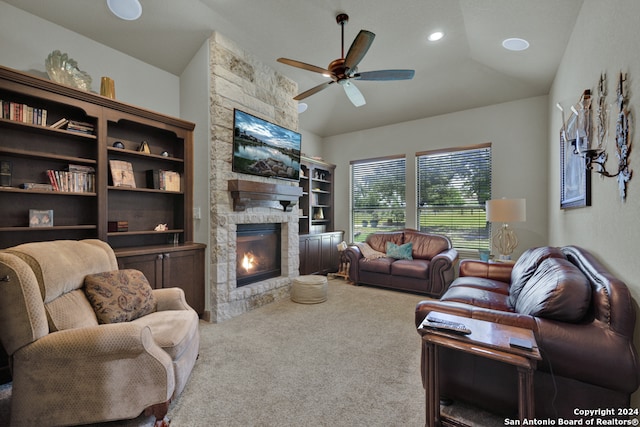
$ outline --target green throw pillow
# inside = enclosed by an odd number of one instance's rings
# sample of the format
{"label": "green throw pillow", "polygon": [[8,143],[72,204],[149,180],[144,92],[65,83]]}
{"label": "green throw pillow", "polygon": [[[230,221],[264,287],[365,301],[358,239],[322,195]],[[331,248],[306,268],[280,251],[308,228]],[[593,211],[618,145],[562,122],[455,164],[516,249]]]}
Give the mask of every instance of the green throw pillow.
{"label": "green throw pillow", "polygon": [[386,256],[392,258],[399,259],[412,260],[412,243],[410,242],[402,245],[398,245],[392,242],[386,242]]}

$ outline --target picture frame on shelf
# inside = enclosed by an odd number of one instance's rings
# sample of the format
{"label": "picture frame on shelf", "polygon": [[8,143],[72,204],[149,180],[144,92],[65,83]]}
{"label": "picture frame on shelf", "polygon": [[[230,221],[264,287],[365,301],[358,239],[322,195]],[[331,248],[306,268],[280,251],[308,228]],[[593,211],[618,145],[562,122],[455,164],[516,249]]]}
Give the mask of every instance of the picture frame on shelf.
{"label": "picture frame on shelf", "polygon": [[133,167],[130,162],[118,160],[109,160],[110,169],[111,173],[112,181],[114,187],[136,188],[135,177],[134,178]]}
{"label": "picture frame on shelf", "polygon": [[53,227],[53,220],[54,210],[45,210],[29,209],[29,227]]}

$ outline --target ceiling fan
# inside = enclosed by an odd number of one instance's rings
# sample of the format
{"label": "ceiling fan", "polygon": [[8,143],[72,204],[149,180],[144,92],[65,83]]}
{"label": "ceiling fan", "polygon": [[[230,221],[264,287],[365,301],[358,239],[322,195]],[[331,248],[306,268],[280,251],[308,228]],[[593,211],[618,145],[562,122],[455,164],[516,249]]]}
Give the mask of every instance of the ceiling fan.
{"label": "ceiling fan", "polygon": [[337,15],[336,20],[341,27],[342,35],[342,47],[341,58],[335,60],[330,63],[327,69],[287,58],[277,58],[278,62],[328,76],[332,79],[297,95],[294,99],[300,101],[336,83],[342,86],[347,96],[356,107],[363,106],[366,102],[361,92],[350,80],[386,81],[395,80],[408,80],[413,78],[415,71],[411,70],[396,69],[362,72],[358,72],[357,67],[369,49],[375,37],[375,33],[365,30],[361,30],[354,40],[346,56],[344,54],[344,27],[349,18],[347,14],[342,13]]}

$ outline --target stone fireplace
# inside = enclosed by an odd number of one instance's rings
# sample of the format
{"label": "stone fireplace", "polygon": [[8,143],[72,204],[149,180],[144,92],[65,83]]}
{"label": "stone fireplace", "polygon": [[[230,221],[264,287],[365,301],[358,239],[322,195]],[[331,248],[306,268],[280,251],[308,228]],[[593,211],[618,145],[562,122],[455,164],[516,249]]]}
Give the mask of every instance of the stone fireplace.
{"label": "stone fireplace", "polygon": [[[291,282],[299,273],[299,247],[297,201],[301,191],[296,183],[239,174],[232,172],[233,128],[233,109],[236,108],[293,130],[298,129],[298,116],[296,102],[292,99],[297,91],[297,84],[261,63],[254,57],[218,33],[214,33],[209,40],[210,100],[210,194],[211,204],[210,217],[211,241],[210,279],[211,322],[221,322],[266,304],[289,297]],[[251,229],[262,224],[271,224],[279,228],[280,248],[279,273],[273,277],[261,277],[246,284],[244,274],[238,274],[237,266],[243,262],[237,255],[238,245],[244,245],[242,239],[238,242],[238,230]]]}

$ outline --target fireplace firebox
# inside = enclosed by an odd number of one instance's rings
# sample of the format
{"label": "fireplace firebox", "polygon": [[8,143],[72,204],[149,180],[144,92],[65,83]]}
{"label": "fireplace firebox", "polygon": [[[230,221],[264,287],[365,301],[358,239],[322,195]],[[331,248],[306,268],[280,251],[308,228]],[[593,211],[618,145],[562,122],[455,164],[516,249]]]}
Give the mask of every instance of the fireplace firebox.
{"label": "fireplace firebox", "polygon": [[270,224],[237,224],[237,230],[236,253],[236,286],[239,287],[270,278],[281,276],[281,226],[278,222]]}

